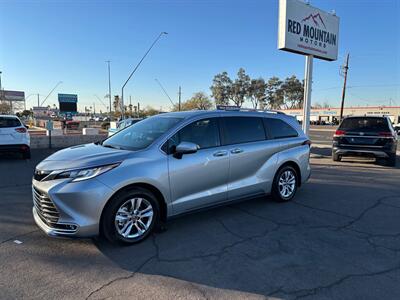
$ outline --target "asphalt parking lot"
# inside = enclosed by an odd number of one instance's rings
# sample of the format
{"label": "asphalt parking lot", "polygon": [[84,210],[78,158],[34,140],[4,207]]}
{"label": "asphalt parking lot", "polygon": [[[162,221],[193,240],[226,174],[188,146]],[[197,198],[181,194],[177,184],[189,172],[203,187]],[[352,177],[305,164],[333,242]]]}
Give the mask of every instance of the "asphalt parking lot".
{"label": "asphalt parking lot", "polygon": [[81,240],[55,239],[45,236],[34,224],[31,211],[32,207],[30,180],[35,165],[49,154],[49,150],[34,150],[30,161],[24,161],[12,156],[0,156],[0,299],[127,299],[266,299],[400,299],[400,168],[390,168],[372,161],[347,161],[334,164],[329,157],[329,148],[316,148],[312,157],[312,176],[309,182],[301,188],[293,202],[281,204],[272,202],[269,198],[260,198],[183,217],[169,222],[167,231],[156,234],[141,244],[128,247],[116,247],[99,240]]}

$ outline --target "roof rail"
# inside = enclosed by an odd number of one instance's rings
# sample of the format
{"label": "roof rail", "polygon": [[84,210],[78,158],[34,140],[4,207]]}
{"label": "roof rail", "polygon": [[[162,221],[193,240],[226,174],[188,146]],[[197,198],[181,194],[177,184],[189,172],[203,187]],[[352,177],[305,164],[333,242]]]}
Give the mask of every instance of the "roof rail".
{"label": "roof rail", "polygon": [[265,109],[244,108],[243,107],[224,105],[217,105],[217,110],[233,111],[254,112],[259,112],[270,113],[281,114],[285,115],[285,113],[281,112],[281,111]]}

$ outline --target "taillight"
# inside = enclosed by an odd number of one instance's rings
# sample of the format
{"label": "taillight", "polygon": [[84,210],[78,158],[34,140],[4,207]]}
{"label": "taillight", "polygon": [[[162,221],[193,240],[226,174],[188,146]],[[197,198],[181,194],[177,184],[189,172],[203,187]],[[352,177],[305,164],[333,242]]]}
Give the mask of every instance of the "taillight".
{"label": "taillight", "polygon": [[303,142],[302,145],[308,145],[310,148],[312,143],[310,140],[307,140]]}
{"label": "taillight", "polygon": [[393,137],[393,136],[392,132],[379,132],[378,135],[384,137]]}
{"label": "taillight", "polygon": [[336,130],[335,132],[335,136],[342,136],[346,134],[346,131],[342,130]]}
{"label": "taillight", "polygon": [[26,128],[22,128],[24,127],[20,128],[17,128],[14,130],[20,133],[26,133],[27,129],[26,131]]}

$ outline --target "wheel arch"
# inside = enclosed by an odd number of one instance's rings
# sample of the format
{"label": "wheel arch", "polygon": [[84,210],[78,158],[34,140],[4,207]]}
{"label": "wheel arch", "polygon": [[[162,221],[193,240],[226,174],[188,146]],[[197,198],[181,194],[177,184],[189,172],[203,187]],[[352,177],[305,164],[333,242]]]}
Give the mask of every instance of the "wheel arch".
{"label": "wheel arch", "polygon": [[296,172],[297,177],[298,175],[298,187],[302,186],[301,185],[302,179],[301,170],[298,163],[292,160],[288,160],[288,161],[283,162],[277,169],[275,176],[282,168],[286,166],[291,166]]}
{"label": "wheel arch", "polygon": [[151,184],[142,182],[138,182],[138,183],[129,184],[129,185],[123,187],[118,190],[109,198],[107,202],[104,206],[102,210],[100,220],[99,226],[99,230],[100,234],[102,230],[102,225],[104,213],[114,197],[118,196],[120,194],[128,191],[132,189],[139,188],[145,189],[153,193],[157,200],[158,200],[160,207],[160,221],[165,222],[167,218],[167,208],[166,199],[158,188]]}

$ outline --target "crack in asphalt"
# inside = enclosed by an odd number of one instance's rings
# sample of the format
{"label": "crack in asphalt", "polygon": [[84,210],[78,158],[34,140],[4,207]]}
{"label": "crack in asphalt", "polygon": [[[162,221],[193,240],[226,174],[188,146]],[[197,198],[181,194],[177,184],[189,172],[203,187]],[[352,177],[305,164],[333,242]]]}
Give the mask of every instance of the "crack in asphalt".
{"label": "crack in asphalt", "polygon": [[0,241],[0,245],[2,245],[6,243],[15,239],[29,235],[35,232],[38,232],[39,230],[40,229],[35,229],[35,230],[22,234],[21,234],[14,236],[2,241]]}
{"label": "crack in asphalt", "polygon": [[134,277],[146,264],[155,258],[155,255],[153,255],[146,260],[135,270],[128,275],[120,277],[115,278],[105,283],[95,290],[94,290],[91,292],[89,294],[85,299],[87,300],[91,298],[94,295],[99,292],[103,289],[111,285],[116,282],[123,280],[129,279]]}
{"label": "crack in asphalt", "polygon": [[376,200],[375,199],[375,203],[368,207],[363,210],[358,216],[354,218],[346,224],[338,227],[338,230],[343,229],[345,229],[351,226],[355,223],[359,221],[370,211],[381,205],[383,200],[390,198],[393,198],[393,196],[384,196],[382,197],[381,197]]}
{"label": "crack in asphalt", "polygon": [[353,218],[352,216],[340,213],[326,209],[315,207],[301,203],[297,201],[291,201],[292,204],[297,205],[314,210],[320,211],[337,215],[343,217],[349,218]]}
{"label": "crack in asphalt", "polygon": [[382,275],[398,270],[400,270],[400,264],[399,264],[394,267],[379,271],[376,272],[364,273],[348,274],[330,283],[331,284],[317,286],[313,288],[307,289],[303,289],[291,291],[285,291],[283,288],[283,293],[287,295],[292,296],[293,294],[295,300],[315,295],[321,291],[326,289],[330,289],[341,284],[347,280],[352,278],[359,277],[366,277]]}

